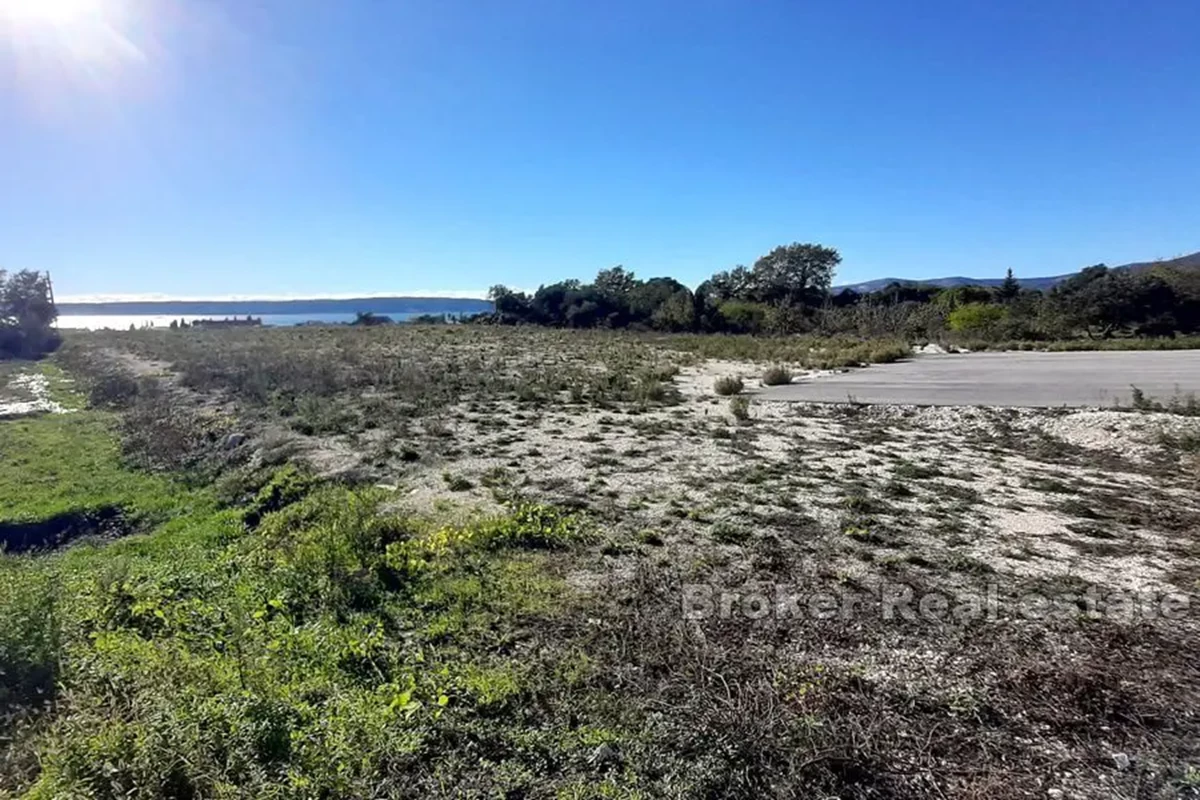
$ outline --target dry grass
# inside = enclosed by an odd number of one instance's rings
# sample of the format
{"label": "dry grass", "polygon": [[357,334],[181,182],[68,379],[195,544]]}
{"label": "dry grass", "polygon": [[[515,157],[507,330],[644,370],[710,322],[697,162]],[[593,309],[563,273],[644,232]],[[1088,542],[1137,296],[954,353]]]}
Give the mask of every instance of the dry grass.
{"label": "dry grass", "polygon": [[[239,457],[218,456],[224,472],[258,470],[274,459],[307,461],[327,474],[389,486],[391,507],[470,517],[518,499],[573,509],[596,535],[555,558],[573,594],[562,614],[504,644],[513,658],[586,663],[563,684],[549,678],[522,701],[529,732],[586,725],[590,747],[516,785],[531,795],[587,796],[582,787],[631,796],[1043,797],[1052,788],[1067,796],[1181,797],[1196,788],[1199,674],[1189,655],[1200,643],[1194,619],[1121,622],[1072,613],[1055,620],[905,621],[860,614],[850,619],[682,619],[681,596],[689,583],[744,593],[782,585],[801,591],[871,593],[890,583],[956,598],[994,590],[1001,596],[1081,594],[1085,587],[1192,594],[1198,587],[1197,419],[1168,414],[819,406],[754,401],[752,425],[712,392],[716,380],[749,381],[776,364],[788,371],[904,355],[887,344],[452,327],[93,335],[69,342],[65,357],[78,371],[143,370],[158,389],[141,389],[125,414],[143,426],[224,422],[212,440],[186,438],[211,458],[228,430],[244,430],[250,437]],[[491,742],[486,721],[462,718],[443,744],[461,771],[449,785],[500,791],[463,742]],[[508,740],[489,757],[513,765],[523,751]],[[151,446],[128,435],[133,453]]]}

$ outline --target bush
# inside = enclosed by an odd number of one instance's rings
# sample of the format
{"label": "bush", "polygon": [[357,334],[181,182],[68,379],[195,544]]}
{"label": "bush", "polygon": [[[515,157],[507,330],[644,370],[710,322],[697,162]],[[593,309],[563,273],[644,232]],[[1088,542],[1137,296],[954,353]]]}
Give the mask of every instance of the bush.
{"label": "bush", "polygon": [[474,484],[465,476],[448,473],[443,473],[443,479],[449,491],[458,492],[468,491],[474,487]]}
{"label": "bush", "polygon": [[892,363],[908,357],[912,355],[911,348],[906,345],[905,344],[882,344],[873,346],[869,351],[868,358],[869,363]]}
{"label": "bush", "polygon": [[1131,386],[1131,400],[1132,408],[1142,411],[1168,413],[1183,416],[1200,416],[1200,401],[1194,393],[1182,394],[1178,391],[1165,403],[1157,399],[1149,397],[1138,386]]}
{"label": "bush", "polygon": [[670,380],[679,371],[674,367],[665,367],[644,371],[634,382],[630,391],[632,398],[644,405],[650,404],[669,405],[680,402],[681,396]]}
{"label": "bush", "polygon": [[717,379],[714,384],[714,390],[717,395],[724,396],[729,396],[738,394],[742,392],[744,388],[744,384],[740,378],[733,376],[726,376]]}
{"label": "bush", "polygon": [[749,533],[745,528],[728,521],[720,521],[714,525],[711,532],[714,540],[723,544],[743,544],[749,539]]}
{"label": "bush", "polygon": [[989,332],[1008,317],[1008,309],[1002,306],[984,303],[968,303],[951,311],[947,319],[950,330],[961,333],[978,333]]}
{"label": "bush", "polygon": [[130,407],[138,396],[139,390],[139,383],[132,377],[122,372],[111,372],[100,376],[94,380],[89,388],[89,403],[93,408],[122,409]]}
{"label": "bush", "polygon": [[718,311],[723,328],[734,333],[754,334],[762,332],[765,328],[769,307],[763,304],[740,300],[728,300],[720,304]]}
{"label": "bush", "polygon": [[747,421],[750,417],[749,409],[750,407],[750,398],[743,396],[731,397],[729,404],[729,409],[732,416],[739,421]]}
{"label": "bush", "polygon": [[764,373],[762,379],[763,384],[767,386],[786,385],[792,382],[793,376],[791,372],[786,368],[780,365],[776,365],[767,369]]}
{"label": "bush", "polygon": [[4,571],[0,601],[5,612],[0,617],[0,718],[5,717],[15,709],[24,706],[40,707],[51,703],[54,698],[61,654],[60,635],[55,608],[57,603],[56,588],[52,581],[38,573],[22,570],[19,561]]}
{"label": "bush", "polygon": [[302,500],[315,487],[315,481],[312,477],[301,472],[292,464],[279,469],[266,484],[261,488],[248,508],[243,511],[243,520],[248,528],[256,528],[266,515],[279,511]]}

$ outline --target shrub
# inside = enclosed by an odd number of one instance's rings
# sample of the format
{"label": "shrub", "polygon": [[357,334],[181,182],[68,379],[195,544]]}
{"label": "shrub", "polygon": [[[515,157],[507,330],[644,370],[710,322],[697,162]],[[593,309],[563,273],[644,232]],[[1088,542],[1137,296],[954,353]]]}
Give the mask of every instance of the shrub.
{"label": "shrub", "polygon": [[731,397],[729,404],[729,409],[732,416],[739,421],[747,421],[750,417],[749,408],[750,410],[750,398],[743,396]]}
{"label": "shrub", "polygon": [[447,526],[439,528],[426,535],[411,537],[387,545],[387,561],[395,568],[410,574],[426,569],[439,559],[462,555],[473,550],[490,551],[509,549],[542,550],[560,549],[581,537],[576,519],[550,506],[531,503],[523,503],[515,506],[506,514],[481,520],[466,526]]}
{"label": "shrub", "polygon": [[483,523],[478,527],[479,538],[488,549],[511,547],[531,549],[550,549],[563,547],[581,535],[575,517],[560,512],[552,506],[530,503],[524,503],[512,508],[508,514]]}
{"label": "shrub", "polygon": [[89,389],[89,403],[92,407],[99,408],[121,409],[130,407],[139,393],[139,384],[133,377],[121,372],[110,372],[100,376],[93,381]]}
{"label": "shrub", "polygon": [[1184,416],[1200,416],[1200,401],[1194,393],[1182,394],[1178,391],[1165,403],[1154,398],[1148,397],[1138,386],[1131,386],[1131,400],[1132,408],[1142,411],[1148,411],[1168,413]]}
{"label": "shrub", "polygon": [[465,476],[448,473],[443,473],[443,479],[450,491],[457,492],[467,491],[473,488],[474,484]]}
{"label": "shrub", "polygon": [[892,363],[907,357],[911,355],[911,350],[907,345],[893,343],[877,345],[871,348],[867,358],[870,363]]}
{"label": "shrub", "polygon": [[655,547],[662,547],[665,543],[662,535],[659,531],[652,529],[646,529],[639,532],[638,537],[640,542],[647,545]]}
{"label": "shrub", "polygon": [[275,472],[272,477],[259,491],[250,505],[243,513],[243,519],[248,528],[256,528],[264,516],[278,511],[303,499],[315,485],[314,479],[298,470],[291,464]]}
{"label": "shrub", "polygon": [[951,311],[947,319],[950,330],[961,333],[978,333],[989,332],[1008,316],[1008,309],[1003,306],[984,303],[967,303]]}
{"label": "shrub", "polygon": [[712,528],[711,533],[714,540],[723,544],[743,544],[749,537],[749,533],[745,528],[728,521],[718,521]]}
{"label": "shrub", "polygon": [[57,595],[54,583],[39,573],[23,570],[15,563],[11,569],[5,569],[0,599],[4,612],[0,617],[0,717],[5,716],[17,707],[47,705],[53,702],[61,652],[60,635],[56,613]]}
{"label": "shrub", "polygon": [[714,384],[714,390],[717,395],[724,396],[729,396],[738,394],[742,392],[744,388],[744,384],[740,378],[732,376],[726,376],[717,379]]}
{"label": "shrub", "polygon": [[724,328],[736,333],[752,334],[762,332],[765,328],[769,307],[763,304],[740,300],[728,300],[720,304],[718,312]]}
{"label": "shrub", "polygon": [[648,375],[642,377],[637,383],[632,391],[633,397],[642,404],[672,405],[679,402],[681,397],[677,389],[671,384]]}
{"label": "shrub", "polygon": [[793,378],[792,374],[788,369],[781,365],[775,365],[768,368],[764,373],[762,379],[763,384],[767,386],[785,385],[791,383]]}

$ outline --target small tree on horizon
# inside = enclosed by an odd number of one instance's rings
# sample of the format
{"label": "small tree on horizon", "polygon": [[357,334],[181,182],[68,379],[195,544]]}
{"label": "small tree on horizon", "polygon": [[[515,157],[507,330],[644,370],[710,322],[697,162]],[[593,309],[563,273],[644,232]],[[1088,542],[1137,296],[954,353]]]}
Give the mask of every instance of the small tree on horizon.
{"label": "small tree on horizon", "polygon": [[1022,290],[1019,282],[1015,277],[1011,268],[1009,268],[1003,281],[997,290],[997,298],[1004,302],[1009,302],[1017,298]]}

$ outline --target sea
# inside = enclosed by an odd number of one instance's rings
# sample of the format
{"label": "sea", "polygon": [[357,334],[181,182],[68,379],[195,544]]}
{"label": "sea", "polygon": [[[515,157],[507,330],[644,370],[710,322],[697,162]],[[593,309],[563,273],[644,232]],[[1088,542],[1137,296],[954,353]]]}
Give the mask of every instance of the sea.
{"label": "sea", "polygon": [[[168,329],[173,321],[177,322],[181,319],[190,322],[201,317],[158,315],[64,315],[59,317],[57,324],[60,329],[91,330],[129,330],[131,326],[137,329],[151,328]],[[357,318],[355,313],[310,313],[306,314],[256,314],[254,318],[261,318],[265,326],[282,327],[312,324],[349,324]],[[413,313],[393,313],[386,315],[397,323],[420,315]],[[222,319],[229,318],[218,316],[202,317],[208,319]],[[422,312],[436,314],[440,312]]]}
{"label": "sea", "polygon": [[464,298],[412,297],[372,297],[360,298],[293,300],[220,300],[89,302],[59,303],[59,329],[115,330],[142,329],[168,329],[172,323],[181,321],[243,319],[250,317],[261,320],[265,326],[281,327],[311,324],[348,324],[355,320],[358,312],[375,314],[400,322],[422,315],[458,317],[492,311],[492,304],[485,300]]}

